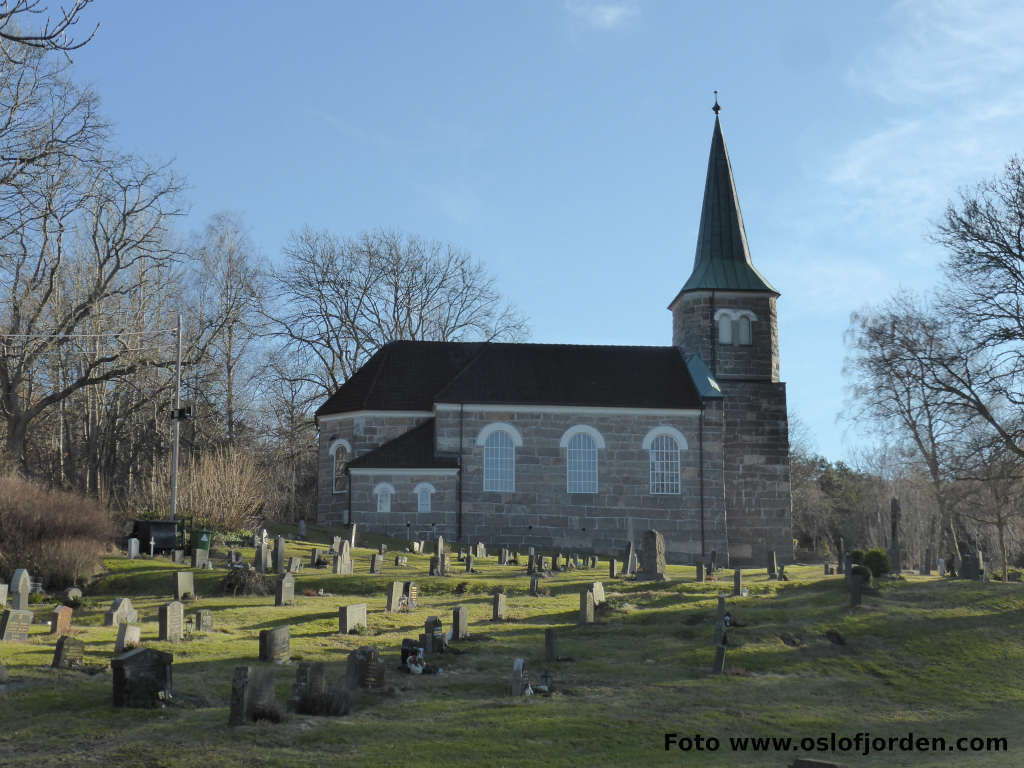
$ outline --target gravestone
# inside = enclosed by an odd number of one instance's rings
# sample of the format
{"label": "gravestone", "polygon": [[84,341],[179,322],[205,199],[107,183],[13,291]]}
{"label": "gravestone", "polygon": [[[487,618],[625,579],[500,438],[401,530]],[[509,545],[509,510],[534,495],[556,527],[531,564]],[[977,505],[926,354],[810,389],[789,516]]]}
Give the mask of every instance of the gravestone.
{"label": "gravestone", "polygon": [[504,621],[506,614],[506,595],[503,593],[499,593],[493,596],[492,615],[492,621]]}
{"label": "gravestone", "polygon": [[31,590],[31,580],[29,572],[25,569],[18,568],[14,571],[9,590],[12,603],[12,607],[16,610],[29,610],[29,597]]}
{"label": "gravestone", "polygon": [[468,628],[468,608],[464,606],[457,606],[453,609],[452,622],[452,640],[464,640],[469,637]]}
{"label": "gravestone", "polygon": [[9,585],[4,582],[0,578],[0,609],[6,608],[7,599],[8,595]]}
{"label": "gravestone", "polygon": [[359,603],[340,607],[339,610],[339,633],[344,634],[348,634],[359,628],[367,629],[367,603]]}
{"label": "gravestone", "polygon": [[350,653],[348,657],[345,687],[353,691],[356,687],[364,688],[383,688],[385,684],[385,669],[380,657],[378,648],[372,647],[362,647]]}
{"label": "gravestone", "polygon": [[705,583],[704,569],[704,565],[702,561],[697,561],[695,567],[695,579],[696,583]]}
{"label": "gravestone", "polygon": [[585,589],[580,591],[580,603],[579,624],[589,624],[594,622],[594,614],[595,604],[593,592],[589,589]]}
{"label": "gravestone", "polygon": [[7,642],[27,642],[33,617],[32,610],[7,609],[0,617],[0,641]]}
{"label": "gravestone", "polygon": [[285,572],[287,564],[286,549],[285,539],[283,535],[278,535],[275,540],[275,545],[272,554],[272,565],[273,569],[276,573],[281,574]]}
{"label": "gravestone", "polygon": [[451,574],[451,553],[445,553],[440,556],[439,566],[438,570],[440,576],[447,576]]}
{"label": "gravestone", "polygon": [[[192,551],[191,561],[191,565],[193,569],[213,567],[209,557],[209,549],[196,549]],[[266,570],[266,564],[263,569]]]}
{"label": "gravestone", "polygon": [[528,555],[527,562],[527,574],[529,575],[535,572],[535,555]]}
{"label": "gravestone", "polygon": [[422,644],[426,654],[444,653],[447,648],[447,642],[442,623],[439,617],[431,616],[426,619],[424,633],[421,637],[424,641]]}
{"label": "gravestone", "polygon": [[110,609],[104,614],[104,626],[113,626],[124,623],[135,623],[138,619],[138,612],[132,606],[130,598],[118,598],[113,601]]}
{"label": "gravestone", "polygon": [[635,552],[634,542],[630,538],[624,551],[623,562],[624,567],[626,570],[626,575],[633,575],[635,571],[630,570],[630,563],[633,557],[636,553]]}
{"label": "gravestone", "polygon": [[208,609],[201,609],[196,612],[195,623],[196,632],[203,633],[209,633],[213,631],[213,612]]}
{"label": "gravestone", "polygon": [[712,668],[712,674],[724,674],[727,643],[727,633],[725,627],[724,620],[719,620],[715,625],[714,637],[715,653]]}
{"label": "gravestone", "polygon": [[397,567],[406,567],[408,563],[408,559],[407,556],[399,555],[395,555],[394,566]]}
{"label": "gravestone", "polygon": [[788,581],[788,578],[785,573],[785,563],[779,563],[777,567],[777,576],[778,580],[783,581]]}
{"label": "gravestone", "polygon": [[332,542],[331,551],[334,555],[340,553],[341,548],[342,536],[332,536]]}
{"label": "gravestone", "polygon": [[300,538],[304,538],[307,533],[306,521],[303,518],[298,521],[297,531]]}
{"label": "gravestone", "polygon": [[73,610],[69,606],[57,606],[53,612],[50,624],[50,634],[66,635],[70,632]]}
{"label": "gravestone", "polygon": [[831,564],[827,562],[825,562],[823,568],[824,566],[824,575],[826,576],[831,575],[832,571]]}
{"label": "gravestone", "polygon": [[536,575],[531,576],[529,592],[530,596],[539,596],[539,585],[540,577]]}
{"label": "gravestone", "polygon": [[260,661],[278,664],[287,664],[290,660],[290,628],[287,624],[273,629],[261,630],[259,634],[259,657]]}
{"label": "gravestone", "polygon": [[644,580],[665,580],[666,553],[664,537],[659,531],[649,530],[644,535],[642,571]]}
{"label": "gravestone", "polygon": [[509,688],[509,695],[514,696],[524,696],[530,687],[529,680],[526,669],[526,663],[524,658],[517,658],[514,660],[513,671],[510,679]]}
{"label": "gravestone", "polygon": [[288,557],[288,566],[287,573],[294,574],[300,572],[302,568],[302,563],[300,558],[296,556]]}
{"label": "gravestone", "polygon": [[394,613],[399,612],[404,592],[402,582],[392,582],[389,587],[386,596],[386,607],[385,609],[387,613]]}
{"label": "gravestone", "polygon": [[465,564],[465,569],[466,573],[471,573],[475,559],[473,554],[467,554]]}
{"label": "gravestone", "polygon": [[924,559],[924,563],[922,564],[921,575],[930,575],[934,558],[934,553],[931,547],[925,549]]}
{"label": "gravestone", "polygon": [[487,557],[485,544],[482,542],[477,542],[474,552],[474,556],[478,558],[485,558]]}
{"label": "gravestone", "polygon": [[606,602],[605,594],[602,582],[598,581],[594,581],[588,588],[593,595],[595,608],[600,605]]}
{"label": "gravestone", "polygon": [[777,563],[776,552],[773,550],[768,552],[768,558],[767,569],[769,578],[776,578],[777,572]]}
{"label": "gravestone", "polygon": [[128,538],[128,557],[132,559],[139,557],[140,547],[140,543],[139,538]]}
{"label": "gravestone", "polygon": [[372,555],[370,569],[370,574],[382,574],[383,570],[383,556],[376,553]]}
{"label": "gravestone", "polygon": [[510,560],[510,550],[504,547],[499,550],[498,561],[498,565],[504,566],[509,564]]}
{"label": "gravestone", "polygon": [[980,578],[981,571],[978,557],[973,553],[964,553],[962,556],[962,564],[960,572],[960,576],[965,579],[976,580]]}
{"label": "gravestone", "polygon": [[633,552],[630,556],[628,563],[627,572],[630,575],[636,576],[637,574],[639,565],[638,560],[638,556],[636,552]]}
{"label": "gravestone", "polygon": [[117,634],[115,640],[114,651],[115,655],[124,653],[125,651],[137,646],[141,645],[141,628],[136,625],[124,623],[118,624]]}
{"label": "gravestone", "polygon": [[183,565],[185,561],[185,555],[184,550],[178,549],[172,550],[172,563],[175,564]]}
{"label": "gravestone", "polygon": [[546,661],[551,662],[557,661],[557,643],[556,630],[549,628],[545,630],[545,657]]}
{"label": "gravestone", "polygon": [[734,570],[733,589],[733,596],[740,596],[742,593],[742,574],[741,569],[738,568]]}
{"label": "gravestone", "polygon": [[422,554],[422,542],[418,541],[412,541],[411,544],[411,552],[415,554]]}
{"label": "gravestone", "polygon": [[74,669],[83,666],[84,660],[84,641],[70,636],[61,636],[57,642],[51,665],[52,668],[63,669]]}
{"label": "gravestone", "polygon": [[378,554],[382,555],[386,554],[388,550],[388,546],[386,544],[382,543],[380,543],[378,549]]}
{"label": "gravestone", "polygon": [[357,523],[351,523],[351,527],[349,537],[349,545],[352,550],[356,547],[357,531]]}
{"label": "gravestone", "polygon": [[939,558],[937,561],[937,575],[940,577],[946,577],[946,562],[944,558]]}
{"label": "gravestone", "polygon": [[708,577],[713,577],[717,570],[717,550],[712,550],[706,566],[706,572]]}
{"label": "gravestone", "polygon": [[237,666],[233,674],[229,720],[229,726],[236,726],[259,719],[279,711],[275,693],[275,680],[272,670],[264,667],[250,666]]}
{"label": "gravestone", "polygon": [[403,586],[403,597],[410,610],[415,610],[418,605],[418,587],[416,583],[412,581],[406,581]]}
{"label": "gravestone", "polygon": [[294,590],[295,579],[291,573],[286,573],[281,576],[277,582],[275,596],[275,606],[294,605],[295,601]]}
{"label": "gravestone", "polygon": [[616,578],[616,562],[613,556],[612,558],[609,559],[609,578],[612,579]]}
{"label": "gravestone", "polygon": [[[268,569],[267,564],[268,559],[266,545],[261,541],[256,548],[254,559],[254,565],[257,572],[262,573],[266,573]],[[193,555],[193,567],[197,567],[195,564],[195,552]],[[196,550],[196,552],[203,551],[201,550]]]}
{"label": "gravestone", "polygon": [[153,707],[169,702],[173,698],[172,681],[172,654],[145,648],[136,648],[120,655],[111,660],[113,691],[113,703],[115,707]]}
{"label": "gravestone", "polygon": [[447,551],[445,540],[443,535],[439,535],[435,540],[434,549],[434,554],[439,556]]}
{"label": "gravestone", "polygon": [[184,605],[178,601],[173,601],[159,607],[158,612],[159,640],[172,643],[180,642],[184,636]]}
{"label": "gravestone", "polygon": [[321,554],[321,550],[317,548],[312,548],[310,554],[310,567],[315,569],[320,567],[322,558]]}
{"label": "gravestone", "polygon": [[351,554],[351,550],[348,540],[342,542],[340,552],[333,558],[333,573],[337,575],[353,575],[353,564]]}
{"label": "gravestone", "polygon": [[175,600],[181,601],[182,600],[195,597],[194,574],[190,571],[180,571],[175,574],[174,594]]}
{"label": "gravestone", "polygon": [[842,574],[849,570],[846,566],[846,559],[845,543],[843,537],[840,537],[838,542],[837,561],[837,573]]}

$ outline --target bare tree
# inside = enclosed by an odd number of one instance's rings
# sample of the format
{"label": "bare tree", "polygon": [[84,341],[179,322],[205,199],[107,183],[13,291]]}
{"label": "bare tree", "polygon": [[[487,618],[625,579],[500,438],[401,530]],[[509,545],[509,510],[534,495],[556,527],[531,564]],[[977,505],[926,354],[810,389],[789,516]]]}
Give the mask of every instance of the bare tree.
{"label": "bare tree", "polygon": [[303,358],[303,367],[292,376],[311,385],[310,396],[318,399],[340,387],[372,354],[389,341],[402,339],[443,341],[519,339],[527,335],[526,321],[503,299],[481,264],[452,246],[381,230],[346,239],[308,229],[292,235],[285,249],[285,262],[273,275],[277,308],[273,315],[274,333],[283,340],[286,351]]}
{"label": "bare tree", "polygon": [[[82,47],[92,40],[98,28],[98,23],[84,39],[75,40],[71,35],[73,29],[78,23],[82,12],[93,0],[76,0],[68,6],[59,6],[56,14],[52,19],[47,13],[50,7],[42,4],[42,0],[1,0],[0,5],[0,52],[4,61],[19,63],[23,60],[24,48],[48,51],[59,51],[67,54]],[[28,24],[37,17],[42,19],[42,26]],[[29,26],[33,26],[32,30],[25,30]]]}

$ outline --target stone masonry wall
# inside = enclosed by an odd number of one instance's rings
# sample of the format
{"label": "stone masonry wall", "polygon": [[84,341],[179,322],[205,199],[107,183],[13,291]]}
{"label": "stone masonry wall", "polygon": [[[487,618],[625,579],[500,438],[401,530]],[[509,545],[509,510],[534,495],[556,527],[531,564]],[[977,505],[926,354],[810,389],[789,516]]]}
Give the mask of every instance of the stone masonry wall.
{"label": "stone masonry wall", "polygon": [[[697,415],[670,416],[576,412],[521,412],[497,408],[484,412],[466,412],[463,417],[463,487],[462,536],[465,541],[481,539],[494,545],[553,547],[603,553],[619,552],[631,538],[638,543],[643,532],[653,527],[665,534],[668,556],[671,562],[691,562],[701,554],[700,520],[699,419]],[[726,553],[721,405],[715,404],[705,413],[704,544],[705,554],[717,549],[722,563]],[[503,422],[513,425],[523,437],[523,446],[516,449],[515,491],[509,493],[483,492],[483,447],[476,444],[477,435],[488,423]],[[600,431],[607,447],[598,451],[598,494],[569,494],[566,489],[566,450],[558,444],[568,428],[583,423]],[[641,447],[648,430],[661,425],[675,426],[686,438],[689,447],[681,453],[681,493],[677,495],[651,495],[649,453]],[[459,410],[442,409],[437,413],[437,445],[456,455],[459,443]],[[453,527],[438,532],[454,538],[459,531]]]}
{"label": "stone masonry wall", "polygon": [[[717,378],[724,381],[731,377],[746,378],[765,378],[775,382],[779,381],[779,363],[776,297],[763,293],[717,292],[702,291],[684,294],[673,307],[673,344],[688,353],[698,352]],[[746,309],[752,311],[758,319],[752,323],[752,345],[719,344],[717,328],[713,320],[715,312],[721,309]]]}
{"label": "stone masonry wall", "polygon": [[358,457],[412,429],[426,420],[428,416],[392,416],[377,414],[329,416],[321,418],[318,463],[318,488],[317,519],[324,522],[341,523],[345,521],[349,504],[347,492],[334,494],[333,487],[334,461],[329,452],[333,441],[340,438],[348,441],[352,448],[352,458]]}
{"label": "stone masonry wall", "polygon": [[780,562],[788,563],[792,556],[792,528],[788,424],[785,383],[728,381],[723,383],[725,394],[725,491],[729,530],[729,550],[734,564],[766,565],[768,551],[775,550]]}
{"label": "stone masonry wall", "polygon": [[[409,534],[412,539],[431,539],[436,532],[449,536],[448,531],[455,529],[455,514],[457,499],[457,478],[454,474],[438,475],[425,471],[421,473],[380,474],[366,475],[357,473],[352,478],[352,519],[363,530],[370,530],[393,536],[403,537]],[[391,500],[390,513],[377,513],[377,497],[372,493],[379,483],[390,483],[396,491]],[[413,489],[421,482],[432,484],[435,490],[431,498],[431,513],[418,513],[418,499]]]}

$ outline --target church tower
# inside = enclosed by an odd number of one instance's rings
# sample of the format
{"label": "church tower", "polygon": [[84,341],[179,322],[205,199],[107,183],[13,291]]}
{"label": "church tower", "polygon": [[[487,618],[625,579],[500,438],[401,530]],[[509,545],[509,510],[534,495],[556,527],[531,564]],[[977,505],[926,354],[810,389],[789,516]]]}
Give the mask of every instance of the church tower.
{"label": "church tower", "polygon": [[693,271],[669,307],[673,316],[673,343],[685,356],[698,355],[717,382],[724,396],[723,440],[725,501],[730,561],[736,564],[764,565],[769,551],[775,551],[781,562],[790,562],[792,554],[788,426],[785,384],[779,380],[779,347],[776,302],[780,294],[752,264],[731,166],[722,131],[716,92],[714,125]]}

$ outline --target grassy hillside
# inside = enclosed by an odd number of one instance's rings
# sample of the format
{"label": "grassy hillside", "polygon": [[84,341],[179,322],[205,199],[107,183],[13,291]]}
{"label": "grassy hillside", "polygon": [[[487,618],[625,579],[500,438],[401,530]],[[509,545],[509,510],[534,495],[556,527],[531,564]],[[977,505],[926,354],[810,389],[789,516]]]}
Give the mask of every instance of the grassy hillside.
{"label": "grassy hillside", "polygon": [[[408,569],[395,569],[389,555],[384,576],[368,576],[370,549],[355,552],[354,578],[305,569],[296,580],[297,606],[276,608],[271,597],[230,598],[218,594],[223,571],[196,571],[197,601],[186,603],[186,615],[201,607],[213,610],[215,631],[174,646],[157,641],[157,607],[171,599],[173,566],[165,559],[108,559],[106,574],[91,587],[73,622],[76,635],[86,642],[86,663],[104,667],[112,654],[115,629],[102,626],[102,615],[116,596],[130,596],[139,613],[144,645],[174,653],[175,704],[163,710],[113,709],[110,673],[58,672],[48,669],[55,640],[44,627],[55,602],[34,605],[37,623],[27,644],[0,644],[0,658],[11,678],[0,694],[0,765],[293,766],[345,764],[382,766],[587,765],[785,766],[798,754],[858,766],[1024,766],[1024,738],[1017,734],[1024,706],[1024,584],[986,584],[911,576],[884,584],[851,614],[841,577],[823,577],[819,566],[788,568],[789,583],[769,582],[763,570],[743,573],[751,595],[727,600],[729,609],[742,625],[731,630],[726,676],[710,676],[716,595],[731,592],[732,572],[722,572],[717,583],[695,584],[693,568],[670,566],[664,585],[607,578],[607,566],[546,579],[551,595],[531,598],[524,567],[498,567],[493,556],[477,564],[477,574],[430,578],[427,557],[410,555]],[[227,727],[232,671],[237,664],[258,664],[258,630],[290,623],[293,664],[274,668],[279,701],[288,699],[298,660],[327,661],[333,677],[343,676],[348,652],[362,645],[377,645],[387,662],[388,691],[361,695],[352,714],[339,719],[293,715],[284,723]],[[1009,752],[888,752],[868,754],[731,750],[729,737],[827,738],[834,732],[841,737],[868,731],[872,737],[1006,737]],[[455,605],[468,605],[471,639],[438,658],[443,673],[413,677],[396,671],[401,638],[418,636],[428,615],[440,616],[448,630]],[[534,684],[548,668],[555,694],[512,699],[503,694],[516,656],[525,657]],[[579,588],[593,579],[603,581],[610,605],[594,626],[577,627]],[[385,584],[411,578],[421,586],[420,608],[410,614],[384,614]],[[337,635],[338,606],[367,601],[370,632],[361,636]],[[719,740],[717,751],[665,751],[665,733]],[[491,591],[500,586],[508,593],[509,621],[491,623]],[[558,629],[559,655],[572,660],[544,664],[544,629]],[[308,559],[309,542],[288,541],[288,550]]]}

